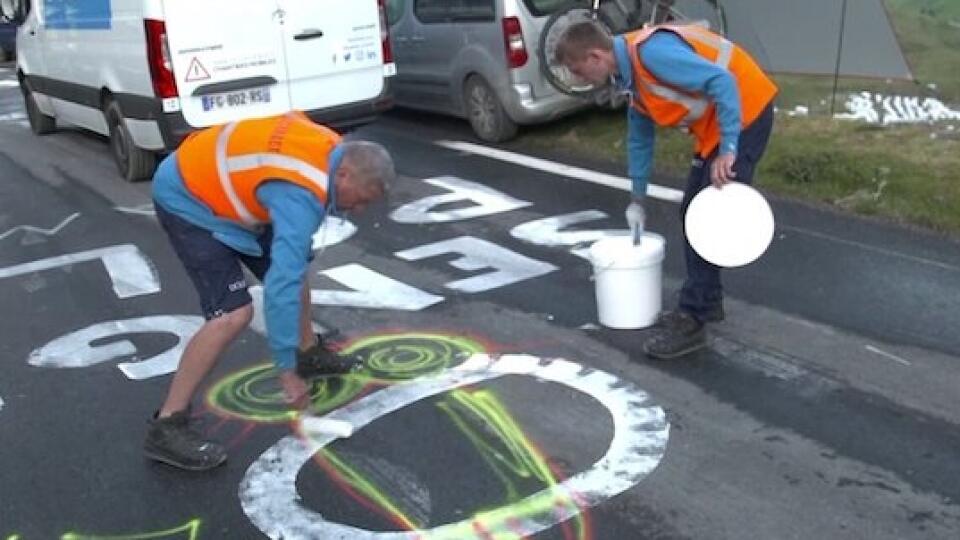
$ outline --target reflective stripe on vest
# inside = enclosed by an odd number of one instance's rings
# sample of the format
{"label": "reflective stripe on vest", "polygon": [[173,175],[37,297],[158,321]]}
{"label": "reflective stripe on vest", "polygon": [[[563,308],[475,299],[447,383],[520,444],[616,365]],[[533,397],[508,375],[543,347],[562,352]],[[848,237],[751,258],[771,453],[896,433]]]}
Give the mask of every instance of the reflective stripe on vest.
{"label": "reflective stripe on vest", "polygon": [[328,175],[323,171],[299,159],[280,154],[262,153],[246,154],[235,156],[227,157],[227,150],[230,138],[237,126],[236,121],[224,127],[217,140],[216,151],[216,158],[219,181],[230,203],[242,222],[248,225],[255,225],[260,223],[243,203],[235,192],[231,177],[231,173],[254,169],[266,166],[287,170],[295,172],[308,179],[324,191],[328,191]]}
{"label": "reflective stripe on vest", "polygon": [[[710,103],[706,98],[699,98],[677,91],[670,87],[645,81],[641,78],[638,82],[644,85],[648,91],[665,99],[681,104],[689,111],[677,127],[686,127],[697,121],[706,113]],[[718,55],[713,63],[724,69],[728,68],[734,49],[734,44],[721,36],[708,33],[702,33],[685,29],[681,34],[684,38],[701,42],[718,50]],[[647,39],[657,28],[653,27],[643,32],[646,34],[638,37],[640,41]],[[634,48],[637,41],[632,40],[627,44]],[[689,29],[698,28],[698,25],[691,25]],[[679,27],[670,27],[674,30]]]}

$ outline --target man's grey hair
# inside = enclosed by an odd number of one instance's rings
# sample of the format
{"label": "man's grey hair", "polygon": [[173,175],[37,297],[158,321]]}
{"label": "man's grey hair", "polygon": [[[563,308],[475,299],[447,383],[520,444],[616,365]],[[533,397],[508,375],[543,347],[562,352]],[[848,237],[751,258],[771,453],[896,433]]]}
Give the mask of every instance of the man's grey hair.
{"label": "man's grey hair", "polygon": [[387,150],[381,145],[375,142],[356,140],[342,142],[341,146],[343,150],[343,160],[349,163],[350,170],[355,174],[352,180],[368,187],[379,187],[385,194],[396,178],[396,174],[392,158]]}

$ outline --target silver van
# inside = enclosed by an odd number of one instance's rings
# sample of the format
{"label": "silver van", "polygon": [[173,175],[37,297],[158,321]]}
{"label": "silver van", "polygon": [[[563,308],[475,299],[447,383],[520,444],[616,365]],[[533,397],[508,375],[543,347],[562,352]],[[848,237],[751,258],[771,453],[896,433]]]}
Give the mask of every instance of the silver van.
{"label": "silver van", "polygon": [[387,0],[387,14],[397,74],[393,81],[395,103],[399,106],[448,114],[468,119],[479,138],[493,143],[508,140],[516,134],[518,124],[533,124],[552,120],[589,105],[585,101],[560,93],[547,82],[542,74],[536,49],[540,42],[540,30],[553,12],[568,5],[569,0]]}

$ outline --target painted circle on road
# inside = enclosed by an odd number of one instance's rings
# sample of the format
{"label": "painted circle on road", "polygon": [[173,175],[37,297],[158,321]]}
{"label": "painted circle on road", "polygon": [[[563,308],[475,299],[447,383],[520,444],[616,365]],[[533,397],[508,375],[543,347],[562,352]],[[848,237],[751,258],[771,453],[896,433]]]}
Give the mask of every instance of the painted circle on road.
{"label": "painted circle on road", "polygon": [[[519,501],[484,513],[482,525],[472,518],[426,530],[403,532],[377,532],[329,521],[320,514],[303,506],[296,487],[298,473],[312,458],[335,440],[335,436],[323,435],[304,440],[291,435],[282,439],[258,458],[248,469],[240,485],[239,496],[243,510],[255,526],[271,538],[288,540],[317,538],[348,540],[411,540],[425,537],[450,539],[487,538],[503,534],[530,536],[578,515],[583,509],[594,506],[636,485],[658,465],[663,456],[669,433],[669,424],[662,409],[650,402],[646,393],[632,384],[605,372],[589,369],[564,359],[547,359],[526,355],[505,355],[498,358],[476,353],[458,366],[433,375],[394,385],[367,396],[328,414],[325,418],[349,422],[356,431],[376,420],[420,400],[448,391],[509,375],[524,375],[570,387],[594,398],[609,411],[614,425],[614,435],[604,456],[588,469]],[[558,504],[558,500],[576,501],[576,504]]]}

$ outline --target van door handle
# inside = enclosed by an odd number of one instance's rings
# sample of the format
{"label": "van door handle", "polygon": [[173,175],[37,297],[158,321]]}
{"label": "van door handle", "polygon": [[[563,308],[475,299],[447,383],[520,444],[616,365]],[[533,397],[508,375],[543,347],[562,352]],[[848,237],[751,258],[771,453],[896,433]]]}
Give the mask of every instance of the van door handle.
{"label": "van door handle", "polygon": [[310,28],[304,30],[300,33],[295,35],[294,39],[298,41],[303,41],[323,37],[324,34],[322,30]]}
{"label": "van door handle", "polygon": [[393,39],[398,43],[402,44],[406,44],[409,40],[407,37],[403,36],[394,36]]}
{"label": "van door handle", "polygon": [[412,42],[419,43],[425,42],[426,40],[427,39],[422,36],[413,36],[411,39]]}

